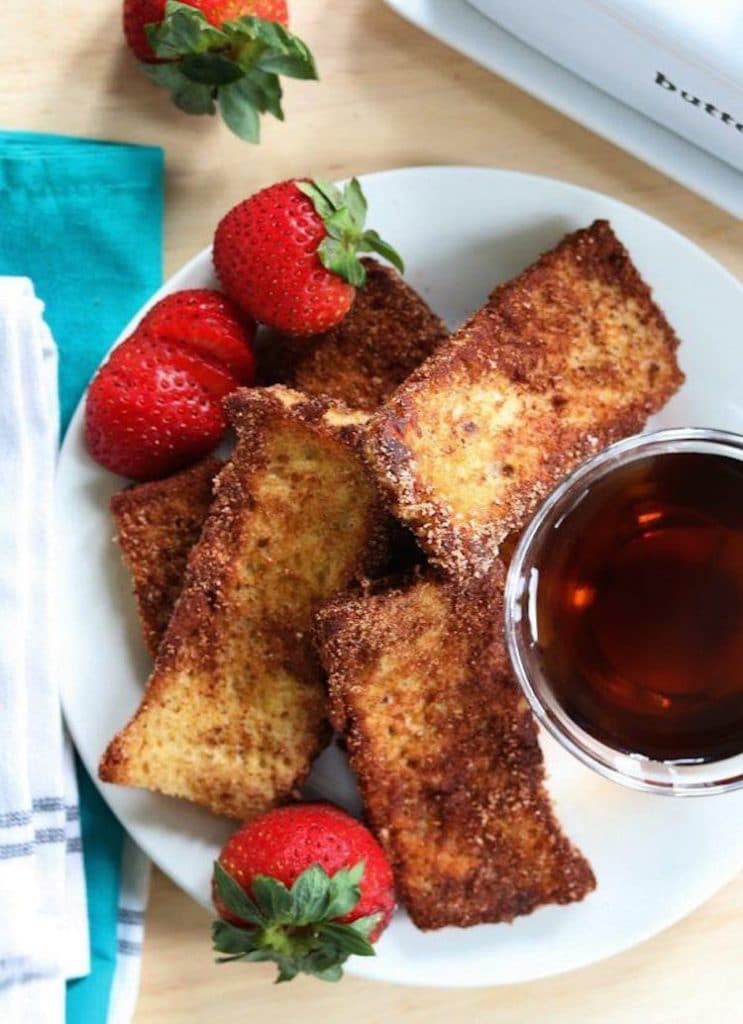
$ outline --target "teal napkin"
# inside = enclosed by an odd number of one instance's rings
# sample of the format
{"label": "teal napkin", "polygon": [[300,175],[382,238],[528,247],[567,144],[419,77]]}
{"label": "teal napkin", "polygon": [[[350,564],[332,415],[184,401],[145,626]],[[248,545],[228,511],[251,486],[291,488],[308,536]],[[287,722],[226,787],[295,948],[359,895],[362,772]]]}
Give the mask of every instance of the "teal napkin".
{"label": "teal napkin", "polygon": [[[134,313],[162,282],[163,155],[160,149],[48,135],[0,132],[0,274],[28,276],[46,307],[46,316],[59,350],[59,389],[63,432],[99,360]],[[78,763],[81,814],[91,946],[91,975],[67,985],[67,1024],[105,1024],[116,958],[116,924],[123,831]]]}

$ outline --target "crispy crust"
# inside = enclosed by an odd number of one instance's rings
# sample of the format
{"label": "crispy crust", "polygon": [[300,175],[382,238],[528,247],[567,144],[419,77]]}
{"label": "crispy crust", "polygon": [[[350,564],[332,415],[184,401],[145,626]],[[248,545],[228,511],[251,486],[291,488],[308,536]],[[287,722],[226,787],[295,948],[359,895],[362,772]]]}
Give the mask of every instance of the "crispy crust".
{"label": "crispy crust", "polygon": [[131,573],[145,642],[151,655],[155,656],[182,585],[189,552],[198,539],[212,499],[212,483],[223,464],[221,459],[209,457],[193,466],[166,479],[135,485],[112,496],[110,506],[123,562]]}
{"label": "crispy crust", "polygon": [[524,526],[544,495],[580,461],[613,441],[640,430],[648,416],[660,408],[684,380],[675,358],[678,340],[607,221],[596,221],[590,228],[573,233],[514,280],[495,289],[488,302],[397,390],[371,421],[366,454],[391,507],[437,563],[460,578],[486,573],[497,557],[499,545],[507,534]]}
{"label": "crispy crust", "polygon": [[399,895],[415,924],[423,929],[508,921],[548,903],[566,904],[584,898],[596,885],[589,863],[561,832],[544,785],[544,769],[534,721],[512,676],[502,635],[503,568],[497,562],[487,577],[462,587],[427,574],[403,587],[357,598],[340,597],[318,614],[318,643],[328,672],[334,722],[346,731],[350,761],[357,775],[367,814],[393,865]]}
{"label": "crispy crust", "polygon": [[365,410],[375,410],[408,375],[448,337],[446,325],[432,311],[420,295],[392,268],[366,257],[363,262],[367,270],[367,283],[358,292],[352,309],[339,326],[325,333],[299,340],[273,334],[267,338],[259,355],[259,374],[264,382],[288,384],[309,395],[327,395],[352,407]]}
{"label": "crispy crust", "polygon": [[217,478],[215,498],[200,537],[189,558],[185,581],[162,643],[143,701],[133,719],[111,742],[100,763],[100,777],[106,781],[145,787],[188,799],[226,816],[245,820],[290,797],[308,773],[312,761],[328,737],[324,676],[312,646],[311,627],[316,607],[386,561],[385,517],[368,473],[357,453],[364,416],[324,400],[310,399],[282,388],[237,391],[225,403],[238,438],[233,458]]}

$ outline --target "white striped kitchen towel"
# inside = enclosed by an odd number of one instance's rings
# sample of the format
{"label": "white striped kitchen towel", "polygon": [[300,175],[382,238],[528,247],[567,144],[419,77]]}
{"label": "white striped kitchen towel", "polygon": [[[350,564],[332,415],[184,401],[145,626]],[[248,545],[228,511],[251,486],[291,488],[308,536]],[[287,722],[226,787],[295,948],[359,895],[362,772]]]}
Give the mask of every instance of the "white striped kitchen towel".
{"label": "white striped kitchen towel", "polygon": [[56,391],[56,349],[42,318],[42,309],[27,278],[0,279],[0,1021],[47,1024],[63,1020],[66,971],[85,973],[88,968],[88,942],[81,851],[75,836],[77,805],[71,749],[64,735],[55,669],[52,537],[53,484],[58,430]]}
{"label": "white striped kitchen towel", "polygon": [[[53,491],[58,436],[57,357],[55,344],[43,319],[43,309],[28,278],[0,277],[0,1024],[58,1024],[65,1020],[65,980],[86,975],[91,967],[77,784],[71,744],[62,722],[56,666],[58,654],[54,612]],[[107,1024],[128,1024],[132,1017],[138,984],[142,925],[148,878],[148,862],[133,845],[126,847],[121,883],[117,961]]]}

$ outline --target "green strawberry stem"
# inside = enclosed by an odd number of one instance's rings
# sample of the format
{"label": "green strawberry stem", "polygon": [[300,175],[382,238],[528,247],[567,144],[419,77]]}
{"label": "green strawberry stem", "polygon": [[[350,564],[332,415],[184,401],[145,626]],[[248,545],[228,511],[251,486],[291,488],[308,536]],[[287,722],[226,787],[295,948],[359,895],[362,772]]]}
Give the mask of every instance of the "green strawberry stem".
{"label": "green strawberry stem", "polygon": [[280,120],[284,120],[280,75],[301,79],[317,79],[317,71],[311,52],[303,41],[279,24],[252,16],[245,16],[223,23],[219,29],[210,24],[202,12],[178,0],[168,0],[163,21],[145,26],[149,42],[156,56],[166,63],[140,65],[152,82],[171,91],[173,102],[181,109],[190,114],[214,114],[218,106],[224,121],[236,135],[252,144],[260,141],[260,115],[268,112]]}
{"label": "green strawberry stem", "polygon": [[224,956],[217,958],[218,963],[238,961],[274,961],[278,966],[277,982],[288,981],[301,972],[329,981],[338,981],[342,976],[342,966],[351,954],[369,956],[376,955],[369,938],[380,921],[381,914],[372,914],[347,924],[337,921],[355,908],[361,897],[360,884],[364,871],[364,862],[340,870],[330,877],[320,865],[312,865],[300,874],[289,889],[278,880],[267,876],[256,876],[248,895],[217,860],[214,865],[214,887],[219,904],[244,923],[240,928],[222,919],[213,923],[213,949]]}
{"label": "green strawberry stem", "polygon": [[298,189],[312,201],[316,211],[324,223],[327,235],[318,248],[318,257],[325,268],[341,277],[354,287],[364,286],[367,272],[358,256],[359,252],[375,252],[390,262],[402,273],[404,269],[404,263],[397,251],[374,230],[365,229],[367,203],[359,182],[354,177],[342,190],[332,183],[321,179],[297,182]]}

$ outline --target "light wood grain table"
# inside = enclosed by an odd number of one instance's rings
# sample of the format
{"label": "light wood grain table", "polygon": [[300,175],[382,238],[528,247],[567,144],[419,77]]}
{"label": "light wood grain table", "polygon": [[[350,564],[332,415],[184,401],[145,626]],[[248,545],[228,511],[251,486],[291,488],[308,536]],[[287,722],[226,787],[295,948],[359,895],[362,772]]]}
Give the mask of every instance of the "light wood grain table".
{"label": "light wood grain table", "polygon": [[[507,167],[552,176],[607,193],[642,208],[697,241],[739,276],[743,273],[743,227],[720,210],[402,22],[378,0],[293,0],[294,28],[313,45],[323,80],[319,84],[289,83],[286,89],[287,124],[267,123],[259,150],[238,142],[222,126],[185,118],[139,75],[122,46],[118,25],[120,0],[3,0],[0,30],[0,104],[3,126],[161,144],[167,155],[166,273],[172,272],[210,240],[216,221],[229,206],[258,188],[284,176],[313,173],[332,177],[403,165],[453,163]],[[337,987],[302,978],[278,989],[270,984],[271,970],[262,966],[215,967],[210,953],[208,916],[156,872],[148,917],[138,1024],[236,1024],[261,1018],[278,1022],[402,1021],[432,1024],[463,1020],[504,1024],[698,1024],[706,1020],[729,1024],[740,1021],[743,1002],[743,879],[733,883],[685,921],[622,956],[556,979],[509,987],[462,991],[413,989],[347,979]]]}

